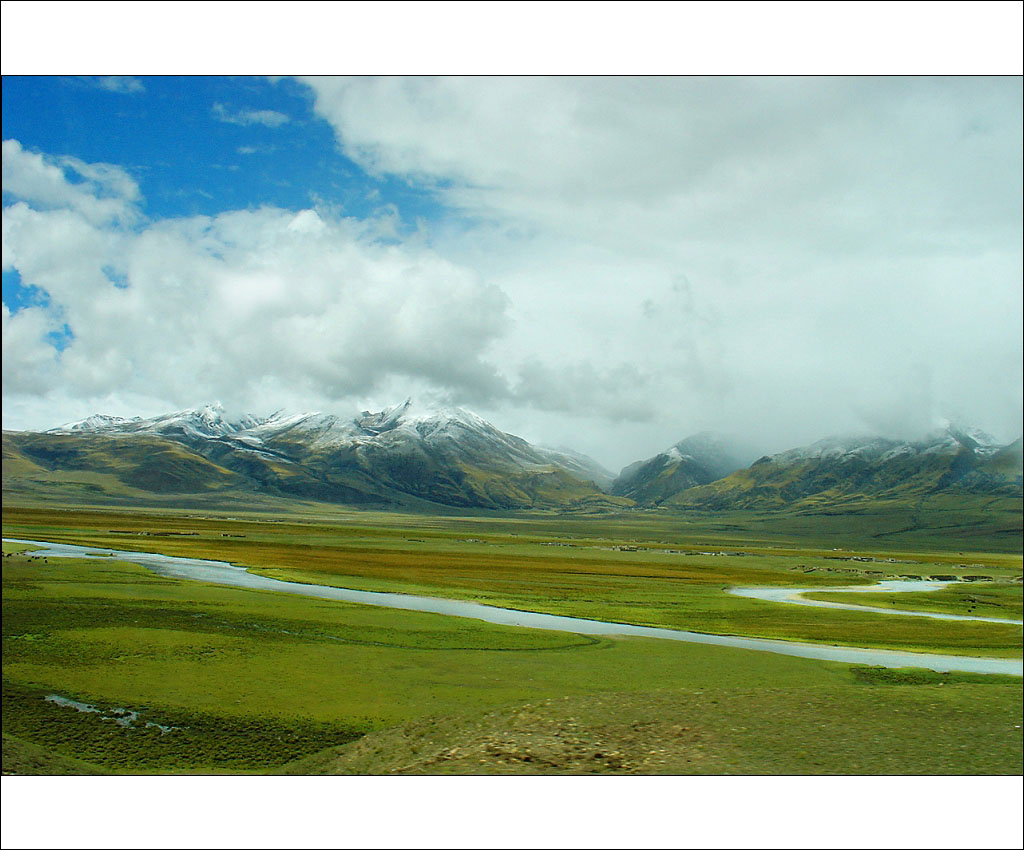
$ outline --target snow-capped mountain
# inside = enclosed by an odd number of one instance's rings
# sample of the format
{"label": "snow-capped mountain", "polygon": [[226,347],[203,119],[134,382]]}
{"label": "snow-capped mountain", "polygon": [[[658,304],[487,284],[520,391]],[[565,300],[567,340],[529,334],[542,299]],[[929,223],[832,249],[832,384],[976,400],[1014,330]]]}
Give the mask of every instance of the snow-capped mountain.
{"label": "snow-capped mountain", "polygon": [[95,414],[85,419],[50,429],[46,433],[72,434],[77,433],[99,433],[122,430],[134,423],[143,421],[138,417],[130,419],[114,416]]}
{"label": "snow-capped mountain", "polygon": [[1002,447],[994,438],[977,428],[960,428],[950,424],[918,440],[912,441],[873,436],[859,436],[829,437],[805,447],[796,448],[769,457],[774,464],[784,466],[811,460],[846,462],[857,460],[876,461],[884,463],[906,456],[931,455],[953,455],[966,450],[980,457],[992,455]]}
{"label": "snow-capped mountain", "polygon": [[292,499],[386,507],[438,504],[470,508],[539,508],[563,510],[602,510],[626,507],[690,507],[735,510],[851,504],[867,498],[919,500],[940,494],[1020,497],[1022,490],[1021,440],[1005,446],[978,429],[951,424],[915,441],[873,436],[832,437],[760,459],[744,469],[742,452],[714,434],[696,434],[649,459],[628,465],[605,493],[612,476],[592,459],[574,452],[540,447],[502,431],[475,414],[460,408],[428,408],[408,400],[383,410],[346,416],[320,412],[232,416],[215,404],[145,419],[96,415],[43,432],[4,432],[4,492],[22,482],[58,480],[53,499],[73,494],[113,493],[112,499],[137,499],[146,493],[161,497],[214,499],[219,492],[243,504],[255,493]]}
{"label": "snow-capped mountain", "polygon": [[401,494],[451,505],[502,507],[563,506],[574,501],[603,498],[597,482],[608,483],[613,476],[586,456],[539,448],[518,437],[501,431],[474,413],[455,407],[437,409],[420,406],[408,400],[378,412],[365,411],[348,418],[319,412],[292,414],[280,411],[268,417],[228,417],[219,405],[210,405],[147,419],[96,416],[47,431],[52,435],[101,435],[123,439],[146,434],[179,443],[216,465],[252,480],[260,488],[316,499],[392,502]]}
{"label": "snow-capped mountain", "polygon": [[857,496],[897,498],[945,493],[986,493],[1012,495],[1022,492],[1020,440],[1005,447],[979,429],[947,426],[915,441],[871,436],[830,437],[808,445],[758,459],[751,466],[701,488],[692,489],[676,502],[718,508],[782,506],[808,499],[846,499]]}
{"label": "snow-capped mountain", "polygon": [[229,420],[220,404],[210,404],[205,406],[159,416],[149,419],[134,417],[130,419],[96,414],[85,419],[49,429],[46,433],[59,434],[84,433],[146,433],[171,437],[181,437],[189,439],[202,439],[240,432],[257,425],[261,420],[252,416],[243,416],[236,420]]}
{"label": "snow-capped mountain", "polygon": [[648,460],[636,462],[624,468],[610,489],[613,494],[629,498],[642,505],[658,505],[685,490],[715,481],[745,466],[740,457],[740,452],[721,436],[704,432],[688,437]]}

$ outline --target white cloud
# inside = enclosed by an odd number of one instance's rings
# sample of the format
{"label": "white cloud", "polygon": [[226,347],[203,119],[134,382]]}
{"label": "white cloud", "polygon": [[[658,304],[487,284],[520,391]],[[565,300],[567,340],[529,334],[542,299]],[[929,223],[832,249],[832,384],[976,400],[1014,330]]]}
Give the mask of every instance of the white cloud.
{"label": "white cloud", "polygon": [[[72,209],[91,224],[130,223],[138,218],[136,204],[140,197],[138,185],[130,175],[118,166],[102,163],[88,164],[72,157],[53,157],[24,150],[18,140],[8,139],[2,142],[2,178],[4,192],[43,209]],[[72,182],[68,179],[69,173],[75,174],[81,182]],[[4,219],[6,228],[7,214],[5,209]]]}
{"label": "white cloud", "polygon": [[246,109],[231,111],[221,103],[215,103],[212,108],[212,112],[215,118],[220,121],[241,126],[250,126],[256,124],[272,128],[276,128],[290,121],[289,115],[273,110],[258,110]]}
{"label": "white cloud", "polygon": [[746,431],[783,446],[893,418],[867,413],[893,403],[893,386],[926,366],[931,376],[931,416],[956,408],[1008,440],[1021,431],[1021,80],[1008,78],[317,78],[305,79],[345,154],[374,173],[397,175],[430,187],[475,224],[436,228],[437,248],[507,291],[514,328],[494,348],[520,399],[538,411],[592,410],[598,456],[622,458],[619,435],[629,433],[652,452],[700,428]]}
{"label": "white cloud", "polygon": [[7,395],[33,397],[55,387],[58,383],[59,373],[56,350],[52,346],[41,343],[47,335],[58,328],[52,314],[42,307],[28,307],[13,315],[5,303],[2,307],[2,370],[5,399]]}
{"label": "white cloud", "polygon": [[[332,124],[344,151],[368,169],[455,183],[445,196],[472,211],[595,237],[606,236],[625,224],[629,245],[640,228],[652,237],[797,239],[821,235],[844,236],[848,247],[861,247],[882,233],[906,246],[918,244],[934,230],[986,230],[1016,211],[1016,199],[1005,178],[1020,178],[1020,163],[1012,156],[1020,139],[1020,80],[708,78],[316,78],[305,79],[316,95],[316,110]],[[794,232],[796,226],[811,227],[811,233]]]}
{"label": "white cloud", "polygon": [[[165,410],[217,399],[230,406],[266,412],[281,406],[334,407],[344,413],[366,403],[382,405],[392,400],[380,392],[395,385],[462,398],[485,399],[507,393],[505,383],[487,357],[490,344],[506,330],[506,300],[500,290],[425,248],[380,244],[374,223],[335,218],[311,209],[295,213],[273,207],[143,224],[128,233],[90,214],[82,184],[69,184],[44,168],[46,193],[28,180],[16,184],[52,205],[64,198],[65,207],[37,209],[22,200],[4,210],[4,268],[17,270],[24,284],[46,290],[51,305],[4,313],[4,417],[40,414],[32,400],[45,393],[75,408],[114,399],[161,400]],[[46,336],[66,322],[74,338],[59,356]],[[78,171],[93,175],[92,188],[98,190],[107,171],[84,165]]]}
{"label": "white cloud", "polygon": [[104,90],[116,93],[132,94],[136,94],[145,92],[145,88],[141,81],[133,77],[125,76],[105,76],[95,78],[95,82],[98,87]]}

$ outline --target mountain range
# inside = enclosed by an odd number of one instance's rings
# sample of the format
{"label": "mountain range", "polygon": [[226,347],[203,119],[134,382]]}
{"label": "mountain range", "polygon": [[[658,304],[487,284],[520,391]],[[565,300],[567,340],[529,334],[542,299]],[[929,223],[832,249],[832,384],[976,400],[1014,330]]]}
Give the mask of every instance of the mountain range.
{"label": "mountain range", "polygon": [[462,408],[428,409],[407,401],[378,412],[363,411],[350,419],[322,413],[230,417],[216,404],[147,419],[97,415],[42,432],[3,432],[4,493],[122,501],[151,497],[241,502],[254,495],[371,507],[445,506],[470,509],[602,511],[636,508],[722,510],[783,508],[926,497],[936,494],[1021,497],[1022,489],[1021,439],[1004,446],[977,429],[949,426],[912,442],[872,436],[832,438],[753,461],[721,436],[705,433],[690,436],[651,458],[630,464],[617,476],[579,452],[540,447],[505,432]]}
{"label": "mountain range", "polygon": [[1022,492],[1022,447],[1020,439],[1004,446],[979,430],[950,426],[920,439],[908,441],[877,437],[826,438],[811,445],[760,458],[748,467],[705,485],[676,493],[668,504],[716,509],[767,509],[797,505],[846,504],[862,499],[901,500],[937,495],[1020,496]]}
{"label": "mountain range", "polygon": [[34,471],[112,476],[123,486],[152,493],[209,495],[222,489],[322,502],[384,506],[413,505],[420,501],[448,506],[499,509],[612,507],[620,501],[602,491],[615,476],[585,456],[535,446],[520,438],[501,431],[474,414],[460,408],[420,409],[408,401],[376,413],[365,411],[349,419],[322,413],[287,414],[279,412],[265,418],[248,416],[232,419],[216,404],[148,419],[95,416],[42,432],[4,432],[4,478],[32,478]]}

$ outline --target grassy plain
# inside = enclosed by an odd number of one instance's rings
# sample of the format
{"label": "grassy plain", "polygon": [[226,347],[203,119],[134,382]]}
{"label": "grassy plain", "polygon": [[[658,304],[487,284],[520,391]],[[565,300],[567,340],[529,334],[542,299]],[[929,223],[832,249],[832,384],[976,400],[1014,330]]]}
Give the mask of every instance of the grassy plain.
{"label": "grassy plain", "polygon": [[[1020,679],[882,671],[739,650],[641,639],[604,638],[507,628],[468,620],[171,580],[114,559],[49,560],[4,544],[4,770],[36,772],[114,772],[809,773],[1020,773]],[[953,551],[940,540],[884,549],[821,537],[736,529],[715,533],[660,517],[549,519],[541,517],[437,517],[359,513],[226,516],[193,513],[4,507],[4,535],[223,559],[291,580],[454,597],[528,609],[709,631],[977,654],[1020,656],[1021,627],[933,621],[778,605],[726,596],[730,584],[838,585],[902,574],[924,576],[964,569],[995,580],[963,589],[991,593],[992,605],[1020,605],[1020,554]],[[53,694],[97,709],[84,711],[44,699]]]}
{"label": "grassy plain", "polygon": [[[899,551],[826,547],[820,538],[771,540],[757,534],[697,535],[667,518],[572,519],[449,517],[340,512],[331,517],[258,516],[245,518],[76,510],[61,511],[11,508],[4,512],[4,535],[217,559],[245,566],[262,575],[298,582],[461,599],[517,609],[712,633],[937,652],[1019,657],[1023,634],[1019,626],[968,622],[950,624],[935,620],[793,606],[734,597],[722,592],[732,585],[834,585],[870,583],[880,578],[908,575],[924,578],[966,572],[992,578],[998,587],[1021,574],[1021,555],[911,549]],[[1021,585],[1009,584],[1006,598],[1021,598]]]}

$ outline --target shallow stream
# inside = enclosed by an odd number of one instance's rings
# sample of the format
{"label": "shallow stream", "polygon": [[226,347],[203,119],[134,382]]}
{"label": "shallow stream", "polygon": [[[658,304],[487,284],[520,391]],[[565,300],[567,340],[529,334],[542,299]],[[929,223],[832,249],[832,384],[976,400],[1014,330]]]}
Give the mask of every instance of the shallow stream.
{"label": "shallow stream", "polygon": [[[111,557],[140,565],[162,576],[224,585],[469,618],[502,625],[594,635],[645,637],[721,646],[853,664],[922,668],[942,672],[954,671],[1024,676],[1023,660],[933,654],[806,643],[781,640],[711,634],[610,622],[502,608],[465,601],[289,582],[261,576],[225,562],[67,544],[4,538],[4,542],[25,544],[40,548],[28,554],[38,557]],[[891,615],[905,615],[909,612],[792,598],[799,593],[833,591],[908,592],[946,585],[942,582],[884,582],[882,587],[802,588],[732,588],[731,593],[771,601],[879,612]],[[983,619],[945,615],[914,611],[912,615],[957,619]],[[997,622],[1021,623],[1009,620],[993,620]]]}

